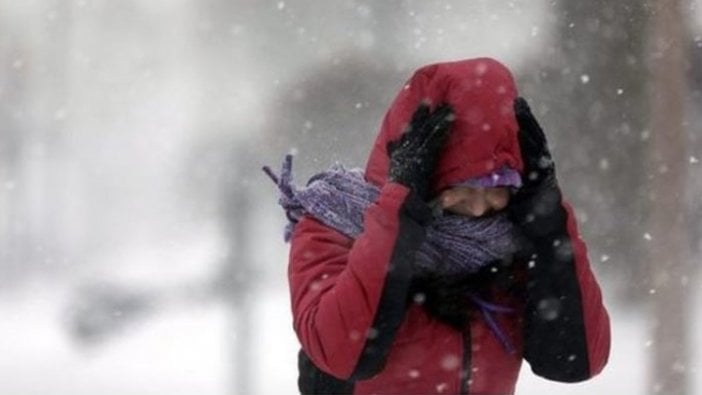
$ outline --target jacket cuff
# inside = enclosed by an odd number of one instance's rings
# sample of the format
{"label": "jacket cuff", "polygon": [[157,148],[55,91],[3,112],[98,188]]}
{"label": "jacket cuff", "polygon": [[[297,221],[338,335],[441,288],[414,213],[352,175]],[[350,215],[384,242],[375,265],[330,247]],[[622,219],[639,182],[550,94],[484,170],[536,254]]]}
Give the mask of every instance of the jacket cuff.
{"label": "jacket cuff", "polygon": [[390,181],[383,186],[383,190],[390,190],[396,193],[401,192],[404,199],[404,202],[402,208],[402,212],[420,225],[425,226],[429,225],[431,223],[433,216],[432,210],[428,203],[423,200],[416,192],[402,184]]}

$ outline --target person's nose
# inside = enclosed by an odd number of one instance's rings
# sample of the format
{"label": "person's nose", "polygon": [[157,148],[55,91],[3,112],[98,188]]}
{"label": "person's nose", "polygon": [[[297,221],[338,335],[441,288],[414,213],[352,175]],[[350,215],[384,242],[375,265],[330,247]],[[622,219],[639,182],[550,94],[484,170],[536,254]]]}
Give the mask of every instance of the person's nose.
{"label": "person's nose", "polygon": [[490,197],[486,199],[492,211],[498,211],[503,209],[507,206],[508,200],[508,196],[498,195],[494,196],[490,196]]}
{"label": "person's nose", "polygon": [[472,214],[477,217],[479,217],[487,213],[492,207],[492,205],[485,199],[475,199],[477,200],[473,202],[472,207]]}

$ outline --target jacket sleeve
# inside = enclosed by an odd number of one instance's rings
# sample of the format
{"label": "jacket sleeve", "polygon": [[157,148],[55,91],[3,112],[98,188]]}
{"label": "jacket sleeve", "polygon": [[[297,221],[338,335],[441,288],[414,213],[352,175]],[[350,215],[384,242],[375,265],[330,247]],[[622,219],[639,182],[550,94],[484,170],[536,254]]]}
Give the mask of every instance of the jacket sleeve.
{"label": "jacket sleeve", "polygon": [[407,294],[412,273],[412,261],[414,253],[425,237],[424,225],[432,218],[430,209],[403,185],[388,182],[382,189],[378,200],[367,208],[364,214],[364,230],[354,241],[310,217],[305,217],[296,225],[291,242],[289,273],[294,328],[304,351],[318,368],[338,378],[354,380],[371,377],[383,368],[385,359],[396,332],[405,314]]}
{"label": "jacket sleeve", "polygon": [[528,266],[527,297],[525,323],[525,359],[529,362],[534,373],[548,379],[566,382],[574,382],[586,380],[601,372],[607,362],[610,349],[610,324],[608,314],[603,304],[601,291],[591,269],[585,245],[579,234],[572,208],[567,202],[561,201],[557,208],[557,213],[549,218],[549,224],[544,224],[549,230],[544,236],[533,240],[535,252]]}

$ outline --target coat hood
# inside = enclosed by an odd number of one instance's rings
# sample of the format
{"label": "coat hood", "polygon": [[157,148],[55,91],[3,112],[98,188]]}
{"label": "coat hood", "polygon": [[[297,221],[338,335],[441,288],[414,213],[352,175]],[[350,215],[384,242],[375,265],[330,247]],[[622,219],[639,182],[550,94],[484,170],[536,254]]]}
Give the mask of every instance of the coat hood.
{"label": "coat hood", "polygon": [[518,127],[513,108],[513,104],[517,91],[513,76],[507,67],[492,58],[478,58],[433,64],[418,69],[397,95],[386,114],[367,162],[365,176],[368,181],[380,186],[386,182],[389,166],[389,158],[386,151],[387,142],[396,140],[409,123],[414,112],[421,102],[429,103],[433,109],[439,104],[446,103],[452,107],[456,117],[447,142],[442,151],[432,182],[432,194],[438,193],[449,186],[487,175],[506,167],[523,173],[523,167],[517,135]]}

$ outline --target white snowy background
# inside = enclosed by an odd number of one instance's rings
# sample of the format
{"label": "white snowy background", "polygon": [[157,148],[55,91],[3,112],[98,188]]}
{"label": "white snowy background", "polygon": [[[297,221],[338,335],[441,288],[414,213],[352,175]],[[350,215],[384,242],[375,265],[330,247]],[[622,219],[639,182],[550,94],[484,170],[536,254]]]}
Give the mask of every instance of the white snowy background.
{"label": "white snowy background", "polygon": [[[246,318],[250,336],[240,343],[240,301],[210,291],[230,248],[221,227],[216,177],[228,163],[213,147],[244,142],[266,147],[268,137],[259,135],[270,116],[270,103],[304,70],[314,64],[333,62],[340,47],[365,53],[381,40],[368,26],[369,3],[361,1],[234,1],[223,10],[211,8],[226,2],[185,0],[0,0],[0,96],[3,107],[0,142],[14,158],[0,172],[0,247],[7,251],[0,262],[0,394],[239,394],[236,357],[242,344],[251,346],[247,369],[251,394],[295,394],[297,341],[292,330],[286,279],[287,245],[282,242],[283,216],[275,202],[275,189],[258,170],[262,164],[278,165],[279,156],[257,157],[240,178],[240,187],[256,190],[256,203],[249,209],[252,276],[244,280],[250,305]],[[524,67],[523,58],[548,42],[553,20],[550,1],[484,1],[409,2],[417,16],[407,30],[406,55],[412,59],[406,71],[428,62],[485,55],[497,57],[514,68]],[[525,364],[517,394],[641,394],[647,392],[652,320],[645,309],[631,309],[613,299],[615,283],[602,279],[613,325],[612,357],[604,373],[590,381],[573,385],[551,383],[532,375]],[[104,338],[86,342],[71,330],[74,318],[91,294],[85,288],[109,289],[113,285],[121,292],[141,293],[151,308],[134,318],[117,307],[106,312],[115,323]],[[692,394],[702,394],[702,291],[694,283],[692,360],[686,368],[694,378]],[[701,21],[693,2],[690,8],[693,20]],[[250,15],[270,15],[262,20],[252,20]]]}

